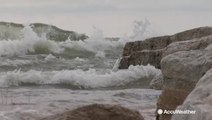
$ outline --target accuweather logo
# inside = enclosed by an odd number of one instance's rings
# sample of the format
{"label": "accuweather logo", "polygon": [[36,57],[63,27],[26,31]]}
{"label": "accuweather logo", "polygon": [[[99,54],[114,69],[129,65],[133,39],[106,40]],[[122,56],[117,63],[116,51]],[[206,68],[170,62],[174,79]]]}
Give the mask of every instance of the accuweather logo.
{"label": "accuweather logo", "polygon": [[157,112],[159,115],[164,114],[194,114],[197,112],[194,110],[178,110],[180,109],[172,110],[166,110],[158,109]]}

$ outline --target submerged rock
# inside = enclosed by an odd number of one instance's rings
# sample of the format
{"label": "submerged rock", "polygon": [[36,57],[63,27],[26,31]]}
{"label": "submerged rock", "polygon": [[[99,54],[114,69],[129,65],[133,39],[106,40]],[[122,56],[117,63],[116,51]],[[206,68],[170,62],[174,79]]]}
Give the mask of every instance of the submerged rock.
{"label": "submerged rock", "polygon": [[[63,30],[55,26],[46,24],[38,23],[31,23],[33,24],[29,24],[32,28],[35,33],[37,33],[38,36],[42,36],[45,32],[47,39],[57,41],[64,41],[68,39],[73,40],[83,40],[87,38],[89,38],[84,34],[80,34],[76,32],[72,31]],[[23,36],[21,36],[21,31],[24,27],[24,25],[22,24],[13,23],[5,22],[0,22],[0,39],[9,40],[19,39]]]}
{"label": "submerged rock", "polygon": [[163,88],[163,78],[164,80],[162,73],[154,77],[150,83],[150,87],[151,89],[162,90]]}
{"label": "submerged rock", "polygon": [[[149,64],[153,65],[158,68],[160,68],[160,62],[162,58],[162,55],[168,45],[175,42],[183,41],[192,40],[195,38],[199,38],[210,35],[212,34],[212,28],[210,27],[199,27],[201,28],[197,28],[179,33],[176,34],[171,36],[166,36],[150,38],[143,41],[130,42],[125,45],[123,53],[123,56],[119,66],[120,69],[127,69],[131,64],[136,65],[145,65],[149,63]],[[200,41],[199,45],[202,46]]]}
{"label": "submerged rock", "polygon": [[212,69],[211,69],[200,79],[195,88],[189,95],[186,99],[182,106],[180,106],[176,109],[183,110],[192,110],[197,112],[194,114],[175,115],[173,115],[172,120],[212,120],[212,84]]}
{"label": "submerged rock", "polygon": [[60,114],[53,116],[42,119],[43,120],[144,120],[144,119],[139,113],[139,112],[128,109],[120,106],[114,105],[108,105],[98,104],[94,104],[92,105],[84,106],[71,111]]}

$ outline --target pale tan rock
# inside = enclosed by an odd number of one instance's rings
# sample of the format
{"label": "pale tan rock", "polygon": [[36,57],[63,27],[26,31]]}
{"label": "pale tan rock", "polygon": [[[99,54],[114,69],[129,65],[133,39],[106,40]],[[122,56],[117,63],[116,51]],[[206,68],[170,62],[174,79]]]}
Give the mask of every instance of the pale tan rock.
{"label": "pale tan rock", "polygon": [[184,51],[197,50],[204,49],[209,46],[212,42],[212,35],[211,35],[204,37],[200,38],[196,38],[192,40],[184,41],[177,42],[171,43],[171,44],[167,46],[163,53],[163,57],[164,57],[170,54],[180,51]]}
{"label": "pale tan rock", "polygon": [[[191,51],[182,51],[171,54],[163,58],[161,62],[161,68],[164,78],[164,89],[158,100],[157,107],[160,108],[170,110],[174,110],[177,106],[181,105],[189,94],[194,88],[199,80],[208,70],[212,68],[212,51],[206,50],[195,50]],[[158,120],[170,120],[171,116],[172,115],[160,115],[160,116]],[[167,103],[167,100],[178,101],[176,104],[172,103],[171,104]],[[174,90],[176,90],[170,94],[166,94],[169,93]],[[184,91],[183,93],[181,92]]]}

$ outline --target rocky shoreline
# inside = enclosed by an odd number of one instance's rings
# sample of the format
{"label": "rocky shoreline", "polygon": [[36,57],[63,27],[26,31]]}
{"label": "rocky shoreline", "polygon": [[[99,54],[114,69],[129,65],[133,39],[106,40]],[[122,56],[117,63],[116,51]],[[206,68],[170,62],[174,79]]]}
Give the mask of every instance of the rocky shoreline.
{"label": "rocky shoreline", "polygon": [[[212,27],[201,27],[189,30],[170,36],[166,36],[151,38],[141,41],[131,42],[126,44],[124,49],[123,56],[119,68],[122,69],[126,69],[130,65],[145,65],[150,64],[156,67],[161,69],[162,75],[154,80],[151,85],[153,89],[155,85],[157,89],[162,89],[162,93],[159,98],[157,104],[158,109],[167,110],[175,110],[181,104],[180,108],[188,108],[187,105],[188,104],[194,108],[202,118],[198,119],[190,115],[190,116],[189,119],[185,116],[189,116],[189,115],[184,115],[183,120],[200,120],[211,120],[212,118],[208,111],[206,111],[195,104],[196,99],[190,99],[195,97],[193,96],[205,96],[198,101],[204,101],[206,96],[209,100],[210,104],[212,100],[211,98],[212,94],[212,87],[205,90],[204,86],[200,85],[207,82],[210,87],[212,84],[212,77],[206,77],[211,75],[210,69],[212,68],[212,54],[211,50],[212,42]],[[171,120],[172,115],[165,115],[157,115],[157,120]],[[179,115],[175,115],[174,120],[182,120],[177,117]],[[202,102],[199,104],[204,105],[209,104],[206,102]],[[212,108],[211,104],[206,107]],[[198,80],[201,82],[197,84]],[[188,94],[190,96],[187,98]],[[189,103],[186,101],[190,101]]]}
{"label": "rocky shoreline", "polygon": [[[143,41],[130,42],[126,44],[123,52],[123,56],[119,65],[119,69],[127,69],[131,65],[144,65],[151,64],[157,68],[161,69],[162,73],[153,79],[150,84],[150,88],[157,89],[161,89],[162,91],[157,103],[157,109],[168,110],[193,110],[197,112],[193,115],[189,114],[180,115],[162,114],[158,114],[155,116],[156,120],[211,120],[212,118],[211,112],[212,108],[212,51],[212,27],[201,27],[190,30],[175,34],[176,35],[150,38]],[[48,117],[42,120],[75,120],[73,119],[82,120],[120,120],[143,120],[144,118],[135,111],[120,107],[120,106],[93,104],[95,105],[84,106],[80,108],[59,115]]]}

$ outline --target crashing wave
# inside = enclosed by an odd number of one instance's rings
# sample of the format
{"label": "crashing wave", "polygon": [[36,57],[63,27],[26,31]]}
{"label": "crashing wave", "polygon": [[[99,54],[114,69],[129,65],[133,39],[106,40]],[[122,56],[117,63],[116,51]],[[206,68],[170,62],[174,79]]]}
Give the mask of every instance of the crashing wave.
{"label": "crashing wave", "polygon": [[51,71],[43,71],[45,72],[32,70],[25,72],[18,70],[0,73],[0,86],[4,87],[11,86],[18,86],[31,84],[36,85],[60,85],[73,86],[77,88],[100,88],[120,86],[126,86],[130,84],[131,83],[135,82],[149,78],[150,79],[159,74],[161,71],[152,66],[148,65],[146,66],[130,66],[129,69],[125,70],[120,70],[115,72],[111,70],[105,71],[104,72],[98,71],[94,69],[90,69],[86,71],[80,70],[82,69],[73,70]]}
{"label": "crashing wave", "polygon": [[[0,56],[11,56],[15,55],[36,54],[52,54],[56,55],[69,57],[73,58],[78,57],[84,57],[93,56],[99,58],[111,57],[120,56],[123,48],[126,42],[137,39],[144,39],[147,37],[151,37],[150,31],[148,27],[149,27],[149,22],[139,22],[134,26],[133,35],[124,38],[118,39],[111,39],[105,38],[102,31],[94,28],[94,32],[89,38],[85,37],[81,37],[84,39],[79,39],[75,41],[74,37],[65,37],[62,35],[54,35],[57,33],[58,34],[61,32],[67,35],[66,31],[61,30],[58,28],[44,24],[32,24],[24,26],[21,24],[8,23],[0,22],[0,28],[5,28],[0,30]],[[61,31],[59,32],[53,32],[54,34],[50,34],[53,31]],[[56,41],[52,41],[52,39],[55,40]],[[51,31],[50,33],[47,31]],[[73,35],[77,35],[76,33]],[[19,35],[19,37],[16,36]]]}
{"label": "crashing wave", "polygon": [[[89,37],[84,34],[80,34],[76,32],[72,31],[69,31],[63,30],[55,26],[41,23],[33,23],[28,25],[31,26],[33,31],[40,37],[44,34],[46,34],[47,39],[57,41],[64,41],[68,39],[75,40],[83,40]],[[22,37],[22,30],[25,26],[22,24],[13,23],[5,22],[0,22],[0,40],[14,40],[21,39]]]}

